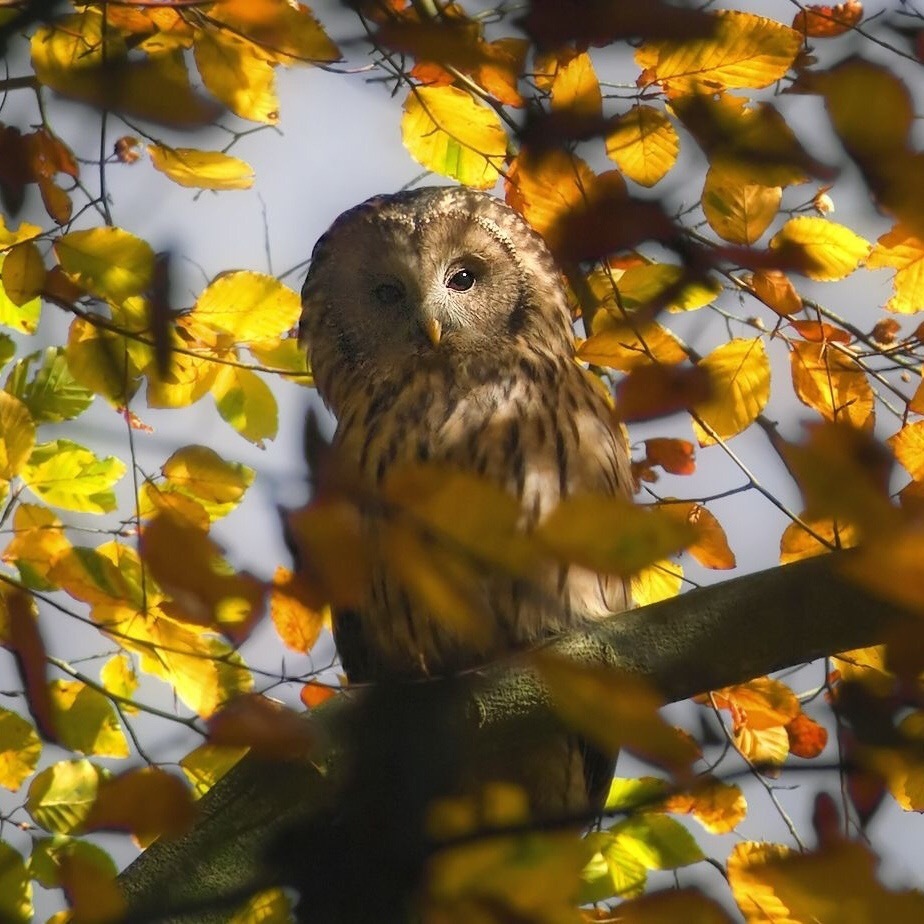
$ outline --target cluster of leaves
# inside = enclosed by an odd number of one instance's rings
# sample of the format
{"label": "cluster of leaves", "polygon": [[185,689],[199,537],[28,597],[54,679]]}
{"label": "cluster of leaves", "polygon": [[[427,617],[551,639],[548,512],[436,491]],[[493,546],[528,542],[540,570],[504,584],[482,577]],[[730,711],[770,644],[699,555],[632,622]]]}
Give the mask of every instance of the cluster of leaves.
{"label": "cluster of leaves", "polygon": [[[403,95],[402,137],[410,154],[428,170],[481,189],[502,183],[505,197],[546,239],[565,272],[586,334],[577,355],[608,383],[617,373],[616,412],[628,423],[687,413],[693,438],[648,437],[634,471],[658,502],[659,513],[575,498],[527,538],[508,499],[479,481],[426,468],[398,473],[374,499],[345,479],[328,483],[290,525],[309,569],[263,581],[231,567],[208,530],[239,505],[256,473],[200,445],[180,447],[152,475],[133,465],[131,502],[121,510],[115,493],[126,464],[40,428],[75,420],[99,397],[143,435],[143,407],[181,409],[211,394],[222,419],[256,446],[277,435],[271,373],[311,384],[292,331],[300,312],[297,294],[270,275],[234,270],[213,280],[186,311],[170,307],[167,258],[112,221],[104,171],[147,154],[154,169],[179,185],[212,190],[247,188],[253,169],[229,152],[172,146],[154,135],[159,124],[192,129],[228,113],[261,126],[279,121],[275,68],[336,61],[341,54],[306,7],[281,0],[87,4],[38,26],[12,6],[0,12],[0,26],[20,30],[30,44],[31,73],[6,89],[35,91],[40,122],[31,132],[0,124],[0,193],[11,216],[36,184],[49,221],[0,226],[0,325],[0,360],[8,367],[0,397],[0,477],[11,539],[1,553],[0,642],[17,657],[33,719],[0,708],[0,785],[14,791],[29,780],[24,812],[48,837],[36,838],[29,859],[0,842],[0,918],[31,919],[31,881],[64,889],[78,919],[104,920],[120,913],[112,860],[82,835],[99,829],[127,830],[142,844],[181,831],[193,817],[193,803],[249,746],[273,755],[305,752],[304,730],[261,696],[237,648],[268,607],[283,643],[307,653],[323,628],[325,603],[352,603],[364,558],[386,555],[416,594],[460,633],[485,631],[470,590],[480,568],[527,574],[543,555],[633,577],[635,602],[647,604],[679,593],[685,573],[673,556],[683,547],[705,569],[734,569],[736,559],[708,500],[657,496],[658,474],[692,475],[698,447],[720,446],[740,466],[746,482],[790,517],[779,546],[782,563],[865,542],[853,565],[858,579],[918,612],[924,609],[919,522],[924,465],[924,402],[922,328],[902,331],[901,320],[924,307],[924,157],[912,144],[913,99],[898,73],[857,56],[822,68],[811,51],[870,34],[860,2],[805,8],[789,25],[741,11],[701,12],[669,5],[533,0],[519,21],[423,2],[367,0],[355,8],[375,64]],[[685,775],[697,754],[655,718],[656,700],[607,673],[544,661],[537,664],[564,718],[607,750],[625,746],[674,771],[673,784],[651,778],[615,783],[607,807],[622,820],[586,839],[535,832],[487,839],[445,851],[433,864],[424,902],[435,920],[470,920],[470,912],[572,921],[577,903],[640,896],[649,870],[675,869],[704,858],[691,833],[669,814],[693,814],[712,834],[734,829],[747,811],[739,788],[704,775],[693,785]],[[850,652],[833,663],[824,687],[838,714],[838,752],[863,769],[847,779],[855,811],[865,821],[887,788],[903,808],[921,811],[921,712],[900,712],[921,667],[919,644],[905,635],[883,649]],[[878,886],[869,850],[837,837],[820,809],[818,852],[791,856],[779,845],[739,844],[725,864],[735,899],[747,919],[825,920],[837,899],[817,885],[851,882],[859,908],[890,908],[889,920],[920,919],[920,898]],[[761,773],[774,774],[789,755],[817,758],[828,738],[786,683],[764,678],[707,696],[733,748]],[[136,698],[139,671],[165,681],[186,710],[178,720],[211,738],[180,762],[190,786],[155,765],[114,777],[89,757],[126,759],[132,709],[172,717]],[[834,134],[892,227],[872,243],[828,217],[841,182],[837,169],[814,158],[774,97],[785,93],[820,97]],[[127,129],[101,167],[99,196],[90,194],[79,162],[48,119],[49,90],[119,118]],[[112,647],[95,677],[45,653],[36,626],[40,607],[88,621]],[[894,271],[886,313],[854,322],[808,296],[805,283],[835,283],[862,269]],[[788,510],[737,459],[728,442],[753,425],[761,428],[804,492],[805,509]],[[703,898],[678,892],[622,904],[620,920],[726,916]],[[724,314],[732,334],[707,355],[699,355],[672,327],[670,318],[706,309]],[[787,444],[766,415],[768,401],[785,390],[819,418],[806,442]],[[525,821],[516,794],[487,794],[494,807],[449,806],[456,836],[486,818],[502,830]],[[699,165],[694,207],[674,212],[645,193],[675,181],[681,154]],[[910,13],[879,41],[915,68],[921,60],[922,18]],[[79,545],[61,512],[119,516],[111,541]],[[66,343],[16,355],[51,306],[71,317]],[[892,453],[911,477],[896,506],[889,492],[889,462],[872,434],[877,410]],[[632,81],[618,86],[596,76],[625,54],[632,39]],[[358,507],[383,513],[377,549],[358,529]],[[37,773],[44,737],[75,753]],[[242,915],[263,920],[285,903],[262,895]],[[871,709],[893,733],[884,743],[862,733]],[[769,344],[789,353],[790,376],[770,367]],[[325,693],[308,683],[301,698],[313,706]],[[724,309],[731,296],[747,307],[743,316]],[[339,550],[357,550],[347,567]]]}

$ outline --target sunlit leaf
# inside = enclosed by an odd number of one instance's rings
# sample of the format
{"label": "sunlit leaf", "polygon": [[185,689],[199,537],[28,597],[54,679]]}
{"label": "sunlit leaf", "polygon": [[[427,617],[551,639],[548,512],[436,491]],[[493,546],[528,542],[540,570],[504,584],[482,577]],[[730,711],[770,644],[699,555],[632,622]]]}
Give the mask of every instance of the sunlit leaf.
{"label": "sunlit leaf", "polygon": [[32,239],[38,236],[42,233],[42,227],[27,222],[21,222],[17,229],[14,231],[7,228],[5,222],[5,216],[0,215],[0,250],[8,250],[16,245]]}
{"label": "sunlit leaf", "polygon": [[621,848],[650,870],[674,869],[704,860],[703,853],[688,830],[676,820],[652,812],[638,812],[612,826],[606,833],[615,839]]}
{"label": "sunlit leaf", "polygon": [[119,406],[126,406],[140,384],[141,368],[134,361],[128,339],[102,327],[85,318],[77,317],[71,322],[65,352],[68,368],[72,376],[81,386]]}
{"label": "sunlit leaf", "polygon": [[687,791],[668,795],[660,806],[661,810],[678,814],[691,814],[710,834],[723,834],[733,830],[747,815],[747,803],[740,787],[709,776],[698,778],[694,785]]}
{"label": "sunlit leaf", "polygon": [[736,845],[728,857],[727,870],[732,893],[748,924],[770,924],[775,921],[784,924],[802,924],[788,913],[788,909],[774,893],[773,888],[763,881],[761,873],[766,864],[791,856],[791,850],[783,845],[745,841]]}
{"label": "sunlit leaf", "polygon": [[38,496],[49,504],[71,510],[95,513],[103,513],[116,509],[117,503],[112,487],[125,474],[125,463],[114,457],[98,458],[92,451],[68,440],[59,439],[36,446],[20,474],[27,486]]}
{"label": "sunlit leaf", "polygon": [[530,658],[550,692],[553,708],[570,727],[584,735],[606,753],[613,754],[625,747],[645,760],[664,766],[682,775],[697,756],[696,747],[691,740],[667,724],[658,712],[662,697],[638,677],[611,667],[577,662],[537,651]]}
{"label": "sunlit leaf", "polygon": [[164,145],[152,144],[147,147],[154,167],[181,186],[214,190],[247,189],[253,185],[254,175],[252,167],[241,159],[216,151],[206,151],[190,148],[172,148]]}
{"label": "sunlit leaf", "polygon": [[156,767],[144,767],[124,772],[101,782],[94,802],[83,824],[85,830],[115,830],[129,832],[138,843],[147,845],[156,837],[174,838],[188,830],[196,816],[192,794],[180,778]]}
{"label": "sunlit leaf", "polygon": [[821,281],[832,281],[842,279],[854,271],[866,258],[870,251],[870,245],[848,228],[820,217],[800,216],[788,220],[780,231],[775,234],[770,242],[770,247],[798,261],[802,272],[810,278]]}
{"label": "sunlit leaf", "polygon": [[22,783],[34,772],[42,750],[42,742],[32,724],[18,714],[0,707],[0,787],[16,792]]}
{"label": "sunlit leaf", "polygon": [[310,596],[296,575],[279,565],[275,571],[270,592],[270,614],[277,633],[288,648],[301,653],[307,653],[315,644],[325,621],[325,613],[311,605]]}
{"label": "sunlit leaf", "polygon": [[119,707],[121,711],[131,714],[137,712],[137,708],[125,701],[131,699],[137,689],[139,681],[132,661],[128,654],[122,652],[115,655],[106,662],[100,672],[100,681],[106,690],[114,696],[119,698]]}
{"label": "sunlit leaf", "polygon": [[279,102],[275,88],[275,78],[273,66],[255,46],[227,30],[200,29],[195,32],[194,52],[196,63],[206,89],[241,118],[274,125],[279,119]]}
{"label": "sunlit leaf", "polygon": [[859,23],[863,15],[863,4],[857,0],[846,0],[836,5],[812,4],[799,11],[793,19],[792,28],[808,37],[819,38],[829,38],[844,34]]}
{"label": "sunlit leaf", "polygon": [[848,522],[841,522],[828,518],[809,518],[802,514],[801,519],[819,536],[831,544],[826,544],[807,531],[803,526],[795,522],[789,524],[783,532],[780,542],[780,563],[785,564],[826,553],[833,548],[851,548],[859,542],[859,536],[855,527]]}
{"label": "sunlit leaf", "polygon": [[769,398],[770,386],[770,364],[761,338],[743,339],[736,338],[718,347],[696,365],[707,372],[712,388],[709,400],[695,404],[694,409],[699,418],[712,429],[715,436],[708,432],[694,419],[693,426],[700,444],[704,446],[714,443],[717,437],[727,439],[736,435],[748,427],[763,410]]}
{"label": "sunlit leaf", "polygon": [[453,86],[438,87],[416,87],[409,94],[405,103],[401,127],[404,144],[415,159],[429,169],[477,188],[489,188],[498,180],[500,167],[506,155],[507,138],[497,113],[488,106],[475,100],[469,92]]}
{"label": "sunlit leaf", "polygon": [[113,227],[99,227],[91,229],[76,231],[63,235],[55,241],[54,248],[62,269],[80,285],[95,295],[118,303],[131,296],[143,293],[151,284],[155,257],[153,249],[148,243],[122,229]]}
{"label": "sunlit leaf", "polygon": [[176,491],[196,501],[214,518],[223,517],[237,507],[255,476],[254,470],[242,464],[225,460],[210,448],[196,444],[177,449],[164,464],[161,470],[166,480],[158,486],[161,491]]}
{"label": "sunlit leaf", "polygon": [[[0,325],[18,332],[32,335],[37,329],[41,312],[42,300],[38,297],[32,298],[20,304],[8,294],[5,285],[0,285]],[[0,253],[0,274],[10,255]]]}
{"label": "sunlit leaf", "polygon": [[671,311],[694,310],[713,302],[722,291],[722,285],[713,279],[706,281],[690,278],[682,267],[668,263],[647,263],[629,268],[616,280],[622,311],[629,312],[639,309],[649,309],[654,305],[664,304]]}
{"label": "sunlit leaf", "polygon": [[789,742],[789,751],[795,756],[805,759],[812,759],[819,756],[823,751],[828,741],[828,732],[824,727],[804,713],[800,713],[785,726]]}
{"label": "sunlit leaf", "polygon": [[602,105],[600,86],[589,54],[583,51],[559,66],[552,81],[550,89],[552,109],[566,111],[572,116],[593,118],[600,116]]}
{"label": "sunlit leaf", "polygon": [[58,834],[71,834],[79,830],[95,798],[101,780],[108,776],[108,772],[85,759],[60,761],[43,770],[35,776],[30,784],[27,796],[26,807],[33,820],[46,831]]}
{"label": "sunlit leaf", "polygon": [[683,570],[680,564],[668,560],[664,560],[645,567],[631,578],[631,599],[636,606],[643,607],[678,595],[682,586]]}
{"label": "sunlit leaf", "polygon": [[758,298],[779,315],[786,316],[802,311],[803,305],[802,300],[796,291],[792,283],[785,274],[778,270],[761,270],[756,272],[750,277],[749,284],[751,289]]}
{"label": "sunlit leaf", "polygon": [[702,196],[703,211],[710,226],[722,238],[733,243],[748,245],[754,244],[769,226],[778,212],[783,192],[779,186],[767,186],[743,182],[713,167],[707,173]]}
{"label": "sunlit leaf", "polygon": [[263,449],[265,439],[274,439],[278,430],[278,406],[273,392],[262,378],[248,369],[232,366],[223,366],[216,377],[211,389],[220,415],[246,439]]}
{"label": "sunlit leaf", "polygon": [[88,408],[93,399],[93,394],[76,381],[70,371],[64,347],[48,347],[45,351],[33,353],[20,360],[11,370],[4,387],[6,391],[20,399],[27,408],[36,424],[58,422],[75,418]]}
{"label": "sunlit leaf", "polygon": [[793,342],[790,353],[793,384],[796,395],[803,403],[817,411],[828,420],[846,422],[857,428],[871,427],[874,419],[875,397],[865,371],[849,353],[822,343]]}
{"label": "sunlit leaf", "polygon": [[773,20],[740,11],[723,11],[716,14],[716,30],[711,36],[687,41],[669,40],[645,42],[636,52],[636,61],[647,73],[651,82],[661,83],[671,95],[696,92],[702,87],[709,92],[730,88],[759,88],[767,86],[783,77],[792,65],[801,48],[802,37],[792,29]]}
{"label": "sunlit leaf", "polygon": [[0,270],[0,280],[6,294],[15,305],[22,307],[40,295],[42,290],[45,278],[44,260],[37,246],[29,240],[15,245],[3,258]]}
{"label": "sunlit leaf", "polygon": [[637,105],[621,116],[607,134],[605,139],[607,155],[615,161],[624,174],[642,186],[651,187],[664,177],[676,162],[679,150],[679,139],[672,124],[664,113],[650,106]]}
{"label": "sunlit leaf", "polygon": [[654,321],[629,319],[623,322],[608,318],[606,323],[594,324],[600,329],[581,344],[578,350],[578,358],[591,364],[607,366],[622,371],[627,371],[656,362],[667,365],[681,363],[688,357],[680,343],[670,331]]}
{"label": "sunlit leaf", "polygon": [[696,537],[686,550],[704,567],[714,569],[730,569],[736,566],[735,555],[731,550],[724,530],[714,514],[702,505],[694,502],[664,502],[658,508],[664,513],[695,528]]}
{"label": "sunlit leaf", "polygon": [[627,851],[616,841],[607,837],[605,832],[590,834],[587,840],[594,847],[599,845],[600,849],[582,871],[583,885],[579,900],[583,903],[601,902],[614,897],[626,899],[642,895],[647,881],[647,870],[640,860]]}
{"label": "sunlit leaf", "polygon": [[787,724],[801,712],[798,699],[790,688],[783,682],[762,676],[746,683],[724,688],[712,694],[717,706],[731,710],[737,724],[745,723],[753,729],[768,729]]}
{"label": "sunlit leaf", "polygon": [[206,743],[192,750],[179,761],[180,767],[193,787],[194,797],[199,798],[211,789],[249,750],[245,747],[225,747]]}
{"label": "sunlit leaf", "polygon": [[0,478],[11,479],[21,472],[29,459],[35,445],[36,425],[26,405],[7,391],[0,391]]}
{"label": "sunlit leaf", "polygon": [[30,924],[33,920],[32,886],[29,874],[21,854],[6,842],[0,841],[0,919],[11,924]]}
{"label": "sunlit leaf", "polygon": [[77,680],[53,680],[50,685],[51,698],[61,743],[72,750],[89,755],[120,758],[129,756],[128,745],[112,703],[103,694]]}
{"label": "sunlit leaf", "polygon": [[280,336],[296,324],[301,312],[301,303],[298,294],[271,276],[250,271],[240,271],[222,275],[212,283],[199,295],[191,316],[196,321],[222,333],[229,334],[239,343],[268,340]]}
{"label": "sunlit leaf", "polygon": [[899,224],[880,237],[870,253],[867,263],[868,269],[895,268],[893,280],[894,293],[885,306],[889,310],[904,314],[910,314],[924,309],[924,237]]}
{"label": "sunlit leaf", "polygon": [[313,380],[307,369],[306,353],[295,338],[279,339],[249,343],[248,348],[258,362],[262,365],[274,370],[280,370],[286,379],[304,387],[313,387]]}

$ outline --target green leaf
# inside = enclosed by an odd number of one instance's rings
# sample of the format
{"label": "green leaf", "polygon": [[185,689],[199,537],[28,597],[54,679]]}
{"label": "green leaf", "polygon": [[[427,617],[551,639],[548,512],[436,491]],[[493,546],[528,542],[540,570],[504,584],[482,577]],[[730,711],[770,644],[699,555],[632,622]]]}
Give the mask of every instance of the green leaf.
{"label": "green leaf", "polygon": [[23,781],[33,774],[42,750],[42,743],[32,724],[18,714],[6,709],[0,708],[0,786],[12,791],[18,790]]}
{"label": "green leaf", "polygon": [[654,777],[629,778],[617,777],[612,780],[605,804],[607,812],[621,812],[632,811],[661,802],[668,793],[667,781]]}
{"label": "green leaf", "polygon": [[112,487],[125,473],[125,463],[114,457],[99,458],[90,450],[64,438],[37,445],[21,473],[22,479],[34,493],[49,504],[69,510],[96,513],[104,513],[116,509],[117,503]]}
{"label": "green leaf", "polygon": [[628,898],[643,893],[647,878],[647,870],[639,860],[623,849],[609,837],[609,832],[597,832],[589,835],[587,840],[599,850],[587,865],[582,872],[583,885],[578,900],[580,904],[605,901],[614,897]]}
{"label": "green leaf", "polygon": [[88,841],[63,835],[57,835],[35,840],[28,866],[31,877],[48,889],[61,887],[61,861],[67,857],[78,856],[107,876],[114,877],[118,874],[118,868],[109,854],[103,849]]}
{"label": "green leaf", "polygon": [[32,887],[24,861],[21,855],[7,843],[0,841],[0,920],[7,924],[29,924],[33,920]]}
{"label": "green leaf", "polygon": [[264,439],[274,439],[278,430],[278,407],[273,393],[260,376],[244,368],[224,366],[216,378],[211,390],[221,417],[247,440],[264,449]]}
{"label": "green leaf", "polygon": [[[41,312],[42,301],[40,297],[33,298],[20,305],[11,300],[4,288],[0,285],[0,325],[28,335],[34,334],[37,328]],[[0,253],[0,268],[6,255]]]}
{"label": "green leaf", "polygon": [[254,176],[253,168],[244,161],[218,151],[206,151],[189,148],[173,148],[152,143],[148,148],[154,167],[179,185],[187,187],[218,190],[245,189],[253,186]]}
{"label": "green leaf", "polygon": [[674,869],[704,860],[704,854],[689,831],[678,821],[665,815],[641,812],[618,823],[607,832],[621,851],[631,856],[648,869],[657,870]]}
{"label": "green leaf", "polygon": [[54,717],[61,744],[74,751],[104,757],[124,758],[129,755],[128,745],[111,702],[98,691],[77,680],[52,680],[49,686]]}
{"label": "green leaf", "polygon": [[[70,373],[64,347],[50,347],[42,352],[35,352],[21,359],[12,369],[7,379],[5,390],[22,401],[37,424],[58,422],[75,418],[90,406],[94,397],[92,392],[78,383]],[[39,364],[32,376],[32,365],[41,357]]]}
{"label": "green leaf", "polygon": [[16,344],[9,335],[0,333],[0,367],[9,362],[15,354],[16,350]]}
{"label": "green leaf", "polygon": [[27,810],[37,824],[51,833],[70,834],[79,828],[95,800],[100,781],[108,776],[108,772],[85,759],[60,761],[37,774],[30,785],[26,803]]}
{"label": "green leaf", "polygon": [[147,242],[120,228],[102,227],[71,232],[60,237],[54,244],[54,250],[65,273],[88,291],[104,299],[119,303],[131,296],[141,294],[150,286],[153,276],[155,253]]}
{"label": "green leaf", "polygon": [[189,319],[205,325],[213,330],[231,335],[238,343],[267,340],[281,336],[297,323],[301,313],[301,301],[298,294],[271,276],[254,272],[242,271],[225,274],[218,278],[201,293]]}

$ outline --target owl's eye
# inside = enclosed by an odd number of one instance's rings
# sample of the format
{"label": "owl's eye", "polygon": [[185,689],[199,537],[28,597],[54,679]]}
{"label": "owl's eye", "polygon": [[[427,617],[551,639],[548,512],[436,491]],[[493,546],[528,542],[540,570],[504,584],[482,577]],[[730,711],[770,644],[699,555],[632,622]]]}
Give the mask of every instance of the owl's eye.
{"label": "owl's eye", "polygon": [[393,283],[381,283],[374,288],[373,293],[376,299],[383,305],[392,305],[397,303],[404,297],[404,290],[400,285]]}
{"label": "owl's eye", "polygon": [[470,270],[464,269],[460,269],[451,275],[446,282],[447,287],[455,291],[463,292],[471,289],[475,283],[475,276]]}

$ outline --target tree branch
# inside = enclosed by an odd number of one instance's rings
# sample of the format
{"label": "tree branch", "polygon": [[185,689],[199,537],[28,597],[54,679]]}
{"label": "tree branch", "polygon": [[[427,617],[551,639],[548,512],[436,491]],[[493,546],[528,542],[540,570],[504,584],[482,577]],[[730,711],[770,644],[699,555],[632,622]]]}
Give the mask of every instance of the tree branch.
{"label": "tree branch", "polygon": [[[879,643],[902,613],[898,608],[867,593],[843,575],[843,565],[852,553],[837,553],[742,577],[606,620],[584,634],[566,636],[553,644],[565,655],[605,663],[645,676],[672,702],[841,651]],[[155,843],[122,874],[121,881],[130,902],[132,921],[168,919],[203,924],[227,920],[230,912],[217,909],[221,895],[241,894],[242,883],[271,884],[273,871],[260,867],[265,849],[281,831],[315,813],[329,797],[335,768],[244,760],[203,798],[201,818],[194,829],[176,842]],[[491,666],[483,672],[485,682],[471,698],[471,714],[484,734],[522,727],[522,721],[544,711],[548,697],[533,672],[508,664]],[[311,714],[323,729],[336,730],[338,717],[350,708],[349,697],[339,697]],[[166,912],[182,908],[191,913],[169,919]]]}

